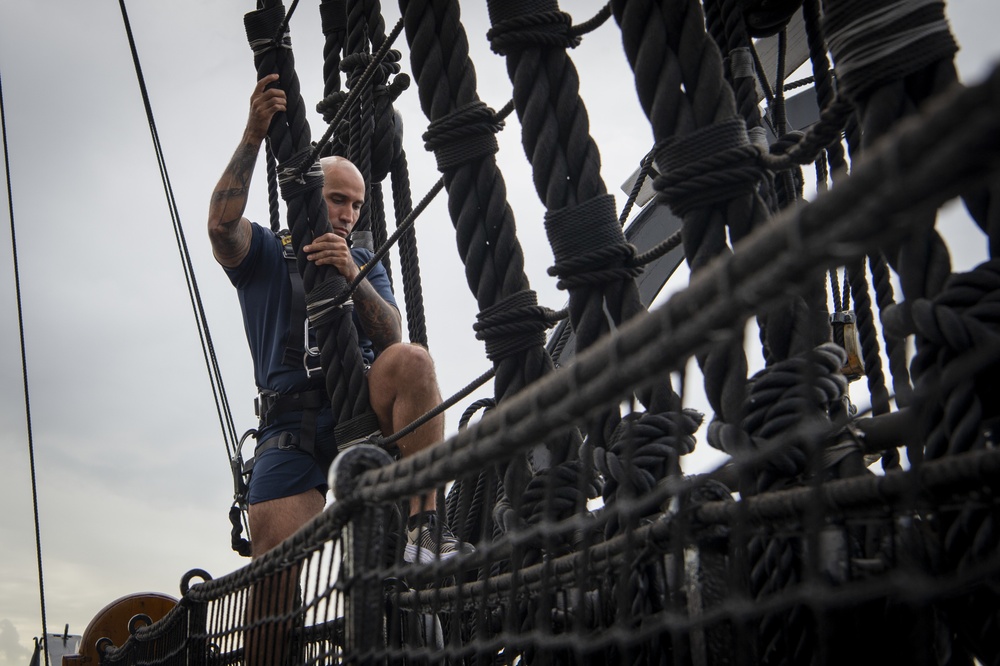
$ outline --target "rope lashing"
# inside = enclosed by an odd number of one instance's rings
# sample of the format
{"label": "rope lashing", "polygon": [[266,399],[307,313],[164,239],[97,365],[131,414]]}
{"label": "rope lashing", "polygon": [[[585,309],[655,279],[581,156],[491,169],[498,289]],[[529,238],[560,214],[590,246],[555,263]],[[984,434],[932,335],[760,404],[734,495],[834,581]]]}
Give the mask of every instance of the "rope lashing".
{"label": "rope lashing", "polygon": [[545,217],[545,227],[556,263],[548,270],[549,274],[560,278],[556,285],[561,289],[571,289],[578,286],[599,284],[633,278],[641,273],[641,268],[634,265],[635,247],[625,241],[624,235],[619,224],[613,195],[603,194],[577,205],[546,212]]}
{"label": "rope lashing", "polygon": [[366,411],[352,418],[337,424],[334,429],[334,439],[340,452],[351,446],[367,439],[380,436],[380,428],[377,416],[372,411]]}
{"label": "rope lashing", "polygon": [[862,98],[873,89],[916,72],[937,61],[953,57],[958,47],[951,34],[944,12],[944,2],[940,0],[850,0],[833,2],[824,1],[824,23],[828,45],[833,56],[840,91],[855,99]]}
{"label": "rope lashing", "polygon": [[319,8],[321,19],[322,33],[326,36],[347,31],[347,0],[323,0],[320,4]]}
{"label": "rope lashing", "polygon": [[308,159],[311,150],[307,148],[286,160],[277,170],[277,181],[283,199],[287,201],[294,197],[299,196],[313,189],[322,189],[324,176],[320,162],[314,161],[308,165],[304,160]]}
{"label": "rope lashing", "polygon": [[353,300],[348,297],[350,293],[347,289],[346,279],[338,272],[330,271],[328,278],[317,284],[306,294],[306,312],[308,320],[313,327],[321,326],[331,320],[338,309],[345,307],[353,307]]}
{"label": "rope lashing", "polygon": [[495,111],[480,100],[476,100],[460,107],[440,118],[431,122],[423,136],[426,149],[434,153],[439,171],[444,172],[466,163],[497,153],[498,147],[495,134],[501,130],[504,124]]}
{"label": "rope lashing", "polygon": [[728,59],[731,77],[734,79],[743,78],[756,78],[756,74],[753,56],[749,47],[740,47],[730,51]]}
{"label": "rope lashing", "polygon": [[289,33],[285,33],[281,40],[277,41],[272,38],[261,38],[250,40],[249,44],[254,56],[262,55],[272,50],[280,48],[291,49],[291,41]]}
{"label": "rope lashing", "polygon": [[679,217],[693,210],[752,193],[755,187],[765,176],[758,164],[759,150],[750,143],[744,119],[732,118],[725,121],[711,124],[687,134],[674,136],[658,143],[656,149],[656,162],[661,174],[654,182],[660,196]]}
{"label": "rope lashing", "polygon": [[537,304],[537,294],[530,290],[524,290],[501,299],[477,315],[477,323],[472,326],[476,333],[476,338],[485,342],[487,357],[495,363],[501,360],[545,343],[545,331],[553,326],[557,321],[555,312]]}
{"label": "rope lashing", "polygon": [[[247,13],[244,17],[244,25],[249,45],[255,58],[275,49],[292,49],[290,34],[287,29],[279,33],[278,29],[283,25],[284,9],[281,5],[270,7]],[[275,38],[281,33],[280,39]]]}
{"label": "rope lashing", "polygon": [[[493,26],[487,33],[487,38],[493,51],[501,55],[506,55],[512,47],[523,48],[527,46],[545,46],[571,48],[578,46],[582,39],[572,31],[572,18],[569,14],[559,11],[548,11],[536,13],[521,13],[514,2],[489,0],[488,5],[493,21]],[[505,18],[500,18],[501,10]]]}

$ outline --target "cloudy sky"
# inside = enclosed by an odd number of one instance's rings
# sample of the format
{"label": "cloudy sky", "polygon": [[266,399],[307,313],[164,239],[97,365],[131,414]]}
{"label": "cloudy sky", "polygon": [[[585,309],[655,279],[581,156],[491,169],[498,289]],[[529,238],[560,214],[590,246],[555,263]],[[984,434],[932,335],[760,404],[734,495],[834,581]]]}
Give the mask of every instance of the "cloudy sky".
{"label": "cloudy sky", "polygon": [[[176,595],[181,575],[197,566],[219,577],[247,563],[230,551],[227,513],[233,494],[228,464],[118,4],[110,0],[1,0],[0,5],[0,57],[19,269],[49,631],[81,633],[98,609],[122,595],[148,590]],[[252,427],[253,379],[235,293],[211,256],[204,230],[209,194],[240,138],[255,77],[241,17],[255,3],[235,0],[175,0],[169,3],[131,2],[128,8],[159,134],[239,432]],[[0,519],[0,666],[26,664],[31,639],[41,631],[24,388],[18,334],[9,208],[4,197],[0,235],[0,361],[0,503],[7,508]],[[489,368],[481,344],[473,338],[476,305],[466,285],[442,196],[417,223],[431,350],[437,362],[443,394],[450,395]],[[617,189],[651,145],[651,131],[639,108],[613,20],[571,53],[582,77],[581,91],[603,159],[603,176],[622,206],[626,197]],[[560,308],[565,299],[544,271],[552,263],[515,118],[501,136],[501,161],[532,284],[544,305]],[[995,0],[959,0],[948,7],[953,29],[963,48],[957,59],[964,80],[975,81],[1000,52],[990,30],[1000,16]],[[484,36],[489,26],[484,2],[467,2],[462,7],[478,74],[480,97],[497,109],[511,97],[503,60],[489,51]],[[292,39],[307,107],[312,110],[321,92],[322,39],[315,2],[303,2],[292,20]],[[407,122],[409,160],[415,201],[439,176],[418,139],[427,125],[412,88],[396,103]],[[966,269],[984,256],[980,241],[956,215],[955,265]],[[260,169],[247,216],[266,224],[268,203]],[[578,23],[597,12],[603,0],[563,2]],[[314,137],[325,129],[316,113],[309,112]],[[464,403],[448,414],[452,432]],[[397,7],[386,7],[389,28],[398,16]]]}

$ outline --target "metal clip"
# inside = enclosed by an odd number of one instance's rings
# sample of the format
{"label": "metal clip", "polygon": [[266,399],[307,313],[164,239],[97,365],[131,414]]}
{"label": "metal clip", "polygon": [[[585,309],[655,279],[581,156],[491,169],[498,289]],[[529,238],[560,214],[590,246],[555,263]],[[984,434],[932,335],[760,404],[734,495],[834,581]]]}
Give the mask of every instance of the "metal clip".
{"label": "metal clip", "polygon": [[847,355],[847,360],[841,371],[849,381],[857,380],[865,374],[862,358],[861,345],[857,330],[856,317],[854,311],[844,311],[831,314],[831,324],[835,329],[839,327],[843,330],[844,349]]}
{"label": "metal clip", "polygon": [[[312,378],[314,373],[322,373],[322,366],[319,364],[320,350],[317,346],[310,345],[310,323],[308,317],[304,319],[303,328],[303,348],[305,351],[303,355],[303,366],[306,372],[308,378]],[[312,357],[317,360],[317,365],[310,365],[309,359]]]}

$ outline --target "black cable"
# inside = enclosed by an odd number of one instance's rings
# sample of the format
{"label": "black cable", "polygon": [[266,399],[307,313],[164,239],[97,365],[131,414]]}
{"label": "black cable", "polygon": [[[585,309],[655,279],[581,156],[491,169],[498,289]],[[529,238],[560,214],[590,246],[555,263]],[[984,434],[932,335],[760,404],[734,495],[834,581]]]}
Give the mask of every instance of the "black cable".
{"label": "black cable", "polygon": [[491,379],[495,376],[495,368],[490,368],[450,398],[444,401],[392,435],[378,438],[379,444],[384,447],[393,444],[403,437],[409,434],[436,416],[442,413]]}
{"label": "black cable", "polygon": [[232,460],[234,450],[237,440],[236,432],[206,316],[194,272],[194,268],[187,245],[180,219],[179,213],[170,182],[165,160],[156,128],[152,110],[124,0],[119,0],[121,11],[154,148],[182,264],[207,368],[226,447],[228,459]]}
{"label": "black cable", "polygon": [[2,79],[0,79],[0,132],[2,136],[9,216],[17,313],[21,358],[24,399],[30,470],[36,553],[41,611],[43,652],[45,657],[45,664],[49,664],[49,655],[42,562],[37,486],[30,405],[23,318],[14,216],[8,147],[2,87]]}

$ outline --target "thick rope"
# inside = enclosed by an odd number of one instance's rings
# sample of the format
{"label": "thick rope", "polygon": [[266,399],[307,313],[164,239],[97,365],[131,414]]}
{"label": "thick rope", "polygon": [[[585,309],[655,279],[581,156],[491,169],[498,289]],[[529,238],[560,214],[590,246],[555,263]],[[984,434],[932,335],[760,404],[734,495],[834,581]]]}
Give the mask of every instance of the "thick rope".
{"label": "thick rope", "polygon": [[[700,10],[685,3],[659,8],[651,2],[613,2],[612,7],[615,18],[621,27],[626,54],[635,72],[640,101],[653,126],[654,136],[658,142],[690,132],[696,128],[696,111],[703,111],[709,124],[719,115],[727,119],[735,116],[735,104],[722,79],[721,59],[704,34],[704,24]],[[706,393],[715,413],[726,421],[737,419],[742,403],[743,386],[746,378],[746,364],[741,345],[730,344],[700,358],[706,381]],[[683,231],[685,253],[694,274],[725,248],[725,222],[722,216],[710,215],[706,218],[685,217]],[[717,69],[718,79],[685,79],[677,54],[678,29],[684,26],[690,19],[688,44],[702,52],[690,54],[694,61]],[[667,168],[657,157],[660,173],[667,173]],[[687,95],[676,94],[682,80]]]}
{"label": "thick rope", "polygon": [[[399,249],[409,341],[428,347],[426,323],[415,231],[410,229],[403,232],[399,241]],[[390,171],[394,209],[397,231],[401,228],[402,222],[411,214],[412,206],[408,166],[405,152],[401,143],[395,148],[393,163]],[[401,128],[401,118],[396,118],[396,126]]]}
{"label": "thick rope", "polygon": [[[496,121],[486,112],[475,91],[475,76],[468,54],[468,42],[459,20],[459,8],[456,2],[434,5],[422,0],[400,4],[421,106],[431,123],[424,138],[436,155],[449,193],[449,212],[456,229],[459,252],[466,266],[466,277],[482,312],[502,299],[529,288],[523,268],[524,259],[515,235],[513,214],[506,202],[505,186],[493,156],[495,140],[491,141]],[[495,392],[498,402],[519,391],[552,369],[551,358],[539,347],[504,359],[496,364]],[[548,456],[555,461],[567,459],[575,448],[571,437],[547,443]],[[525,464],[522,460],[514,465],[516,472],[506,483],[508,492],[517,497]]]}
{"label": "thick rope", "polygon": [[302,247],[330,229],[321,193],[322,175],[317,163],[308,157],[312,152],[309,127],[305,115],[289,39],[286,34],[277,44],[269,38],[284,17],[283,7],[277,5],[248,13],[245,18],[248,39],[253,49],[258,78],[276,71],[287,98],[287,111],[276,115],[269,128],[268,136],[276,158],[281,166],[280,187],[287,203],[289,224],[298,265],[307,295],[307,310],[311,320],[320,319],[315,327],[321,362],[335,420],[341,425],[370,411],[367,382],[350,308],[345,306],[332,311],[317,309],[317,304],[328,298],[328,294],[342,291],[346,281],[336,269],[317,265],[305,258]]}

